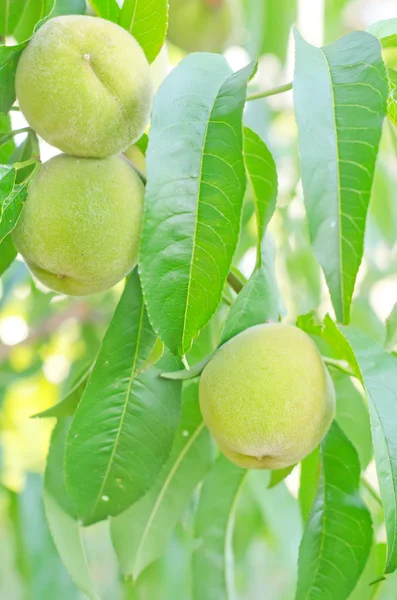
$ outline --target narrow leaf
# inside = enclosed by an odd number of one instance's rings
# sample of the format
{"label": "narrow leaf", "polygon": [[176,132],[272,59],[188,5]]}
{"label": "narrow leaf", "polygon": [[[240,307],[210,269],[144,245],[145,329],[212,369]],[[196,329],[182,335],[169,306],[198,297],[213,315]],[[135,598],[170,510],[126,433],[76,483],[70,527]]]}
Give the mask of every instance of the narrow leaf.
{"label": "narrow leaf", "polygon": [[238,239],[245,186],[245,174],[242,150],[242,113],[251,66],[233,74],[223,56],[201,53],[188,56],[174,69],[161,86],[155,101],[147,154],[147,168],[148,180],[141,248],[140,268],[144,293],[151,321],[155,329],[171,351],[182,357],[186,354],[199,332],[207,323],[219,305]]}
{"label": "narrow leaf", "polygon": [[78,522],[73,508],[68,499],[64,475],[64,454],[67,435],[71,422],[71,418],[58,421],[52,434],[45,475],[44,496],[44,501],[46,516],[53,539],[64,565],[78,588],[87,594],[91,599],[95,600],[99,598],[95,590],[88,563],[82,539],[81,526]]}
{"label": "narrow leaf", "polygon": [[232,538],[235,510],[240,490],[245,479],[247,471],[236,466],[222,455],[220,455],[215,465],[204,481],[200,496],[195,525],[195,535],[198,545],[193,554],[192,572],[193,580],[193,600],[229,600],[235,597],[234,586],[234,576],[232,546]]}
{"label": "narrow leaf", "polygon": [[292,466],[281,469],[279,469],[271,471],[270,481],[268,485],[268,489],[270,489],[274,487],[283,481],[284,481],[287,476],[291,473],[295,466],[296,465],[292,465]]}
{"label": "narrow leaf", "polygon": [[362,258],[366,218],[383,120],[385,115],[388,90],[386,71],[382,61],[380,43],[368,33],[356,31],[345,36],[336,42],[319,49],[310,45],[295,31],[296,61],[294,80],[294,95],[303,188],[311,238],[315,253],[323,269],[330,292],[337,319],[344,323],[349,323],[351,301],[357,274]]}
{"label": "narrow leaf", "polygon": [[150,64],[154,60],[159,53],[165,41],[168,23],[168,0],[152,0],[150,3],[145,0],[125,0],[121,10],[120,21],[120,25],[131,33],[140,44]]}
{"label": "narrow leaf", "polygon": [[15,227],[18,221],[27,197],[28,189],[30,183],[37,173],[41,164],[37,163],[34,169],[23,182],[19,184],[15,184],[9,196],[5,198],[4,202],[0,206],[2,209],[0,223],[0,244],[6,236],[10,234]]}
{"label": "narrow leaf", "polygon": [[33,415],[33,418],[43,418],[54,417],[59,419],[73,416],[87,386],[88,380],[91,374],[91,368],[82,376],[67,395],[59,402],[55,405],[37,414]]}
{"label": "narrow leaf", "polygon": [[17,252],[13,244],[10,236],[7,236],[0,244],[0,277],[12,263],[17,256]]}
{"label": "narrow leaf", "polygon": [[229,311],[229,313],[222,332],[221,343],[224,343],[239,333],[252,326],[267,322],[277,322],[279,318],[279,292],[275,275],[274,264],[274,249],[273,242],[267,234],[262,244],[262,257],[261,265],[253,274],[242,290],[237,296]]}
{"label": "narrow leaf", "polygon": [[116,0],[89,0],[90,3],[98,16],[113,22],[118,23],[120,18],[120,8]]}
{"label": "narrow leaf", "polygon": [[350,327],[336,327],[329,317],[325,319],[326,327],[324,336],[342,355],[349,363],[354,371],[361,381],[367,394],[369,402],[372,436],[375,452],[376,465],[382,501],[384,508],[388,550],[385,572],[390,573],[397,569],[397,439],[396,435],[397,425],[397,361],[395,357],[387,352],[381,345],[360,330]]}
{"label": "narrow leaf", "polygon": [[212,444],[209,433],[204,426],[198,402],[198,383],[194,382],[189,384],[184,391],[181,422],[175,440],[171,455],[156,484],[146,495],[123,514],[111,520],[111,529],[113,545],[117,554],[123,575],[130,576],[135,580],[146,566],[162,555],[173,530],[187,505],[195,488],[211,465],[213,454]]}
{"label": "narrow leaf", "polygon": [[7,114],[16,99],[15,86],[15,74],[19,57],[28,42],[25,42],[16,46],[0,46],[0,112]]}
{"label": "narrow leaf", "polygon": [[278,184],[276,166],[272,155],[263,140],[253,131],[247,127],[244,127],[244,158],[248,176],[251,183],[254,194],[256,216],[258,232],[257,247],[257,264],[260,265],[262,260],[261,244],[267,227],[275,209],[276,205],[278,189]]}
{"label": "narrow leaf", "polygon": [[299,503],[303,521],[306,522],[310,513],[314,500],[316,496],[319,482],[320,472],[320,461],[319,450],[317,447],[313,452],[306,457],[301,463],[301,468],[299,494]]}
{"label": "narrow leaf", "polygon": [[66,454],[66,477],[71,496],[84,523],[89,524],[121,513],[142,496],[154,482],[170,453],[179,418],[180,402],[180,384],[159,377],[164,370],[176,365],[173,359],[163,359],[158,369],[153,367],[146,371],[142,370],[156,343],[156,337],[149,323],[141,291],[138,274],[135,270],[129,279],[104,338],[101,349],[85,391],[76,411],[69,433]]}
{"label": "narrow leaf", "polygon": [[392,348],[396,343],[397,339],[397,301],[394,305],[392,310],[386,320],[386,338],[385,343],[387,348]]}
{"label": "narrow leaf", "polygon": [[334,421],[321,446],[321,475],[319,489],[302,538],[299,554],[298,582],[296,600],[319,600],[330,599],[346,600],[356,584],[364,568],[370,552],[372,543],[372,526],[370,514],[359,494],[360,467],[356,451]]}

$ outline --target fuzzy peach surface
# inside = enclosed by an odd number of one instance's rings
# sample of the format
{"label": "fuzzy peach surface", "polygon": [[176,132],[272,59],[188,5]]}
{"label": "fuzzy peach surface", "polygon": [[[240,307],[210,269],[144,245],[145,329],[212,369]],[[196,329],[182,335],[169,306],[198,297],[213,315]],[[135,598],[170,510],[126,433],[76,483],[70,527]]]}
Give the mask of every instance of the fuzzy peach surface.
{"label": "fuzzy peach surface", "polygon": [[120,156],[114,156],[104,159],[78,158],[60,154],[44,164],[30,186],[26,203],[12,237],[16,247],[35,276],[48,287],[56,291],[71,295],[88,295],[110,288],[130,272],[137,262],[143,209],[144,189],[143,183],[129,162]]}
{"label": "fuzzy peach surface", "polygon": [[242,467],[262,469],[277,469],[295,464],[305,457],[321,442],[333,419],[335,408],[335,394],[332,382],[317,347],[307,334],[298,328],[283,324],[265,324],[249,328],[229,341],[220,348],[205,368],[200,379],[199,396],[204,420],[224,454],[231,460]]}
{"label": "fuzzy peach surface", "polygon": [[143,51],[135,39],[125,30],[112,22],[94,17],[74,15],[53,18],[43,25],[35,34],[23,52],[18,64],[16,76],[16,91],[20,107],[31,127],[46,141],[66,153],[86,157],[103,157],[123,151],[142,134],[149,120],[152,102],[152,87],[150,69]]}

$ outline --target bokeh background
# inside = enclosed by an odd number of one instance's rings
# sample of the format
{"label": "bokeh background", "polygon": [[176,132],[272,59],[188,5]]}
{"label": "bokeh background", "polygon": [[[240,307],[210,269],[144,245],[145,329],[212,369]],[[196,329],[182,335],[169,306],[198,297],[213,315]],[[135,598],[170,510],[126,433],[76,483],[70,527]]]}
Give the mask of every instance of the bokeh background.
{"label": "bokeh background", "polygon": [[[60,562],[45,521],[42,499],[42,478],[53,420],[31,417],[54,404],[66,394],[82,371],[93,359],[122,289],[122,284],[108,292],[91,298],[75,299],[52,294],[33,281],[19,257],[0,280],[0,600],[78,600],[86,597],[76,589]],[[396,0],[230,0],[230,7],[222,8],[223,0],[171,0],[170,41],[152,66],[156,86],[188,51],[205,50],[222,52],[235,70],[259,55],[259,69],[251,85],[252,91],[269,89],[292,80],[294,56],[291,28],[295,23],[308,41],[317,45],[331,42],[352,29],[364,29],[380,19],[397,17]],[[270,226],[269,258],[275,248],[277,276],[285,319],[293,323],[297,316],[315,309],[321,316],[332,310],[324,281],[309,245],[299,172],[292,92],[248,103],[244,119],[266,140],[276,160],[279,178],[278,208]],[[296,577],[296,566],[302,523],[298,494],[299,473],[295,470],[284,483],[267,492],[268,474],[251,472],[237,508],[233,543],[236,565],[236,583],[240,600],[293,600]],[[366,248],[353,303],[352,322],[383,343],[386,335],[384,322],[397,299],[397,133],[386,122],[372,197],[366,239]],[[128,591],[119,577],[106,522],[86,529],[85,537],[94,578],[104,600],[131,598],[138,600],[190,600],[189,563],[193,544],[192,529],[194,501],[176,528],[165,555],[142,574],[134,592]],[[352,382],[336,381],[339,393],[338,417],[359,449],[361,461],[375,490],[377,484],[372,460],[370,434],[364,398]],[[367,586],[374,574],[380,573],[385,548],[379,544],[371,557],[365,575],[350,599],[397,600],[397,574],[377,586]],[[248,277],[255,263],[255,223],[252,198],[248,189],[244,213],[242,235],[235,262]],[[44,161],[58,152],[31,134],[22,133],[0,148],[0,162],[14,161],[39,152]],[[223,314],[216,315],[191,352],[189,363],[202,358],[216,342]],[[373,511],[377,541],[383,543],[382,510],[370,493],[365,496]],[[27,126],[20,112],[12,112],[12,126],[16,130]],[[138,166],[143,167],[141,155],[134,153]],[[7,126],[5,117],[0,115],[0,129]],[[210,6],[211,19],[202,5]]]}

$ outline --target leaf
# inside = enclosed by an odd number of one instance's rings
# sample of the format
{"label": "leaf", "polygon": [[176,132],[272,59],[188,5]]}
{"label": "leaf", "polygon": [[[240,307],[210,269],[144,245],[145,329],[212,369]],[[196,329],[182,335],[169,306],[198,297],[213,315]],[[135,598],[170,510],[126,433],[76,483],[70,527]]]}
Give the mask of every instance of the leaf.
{"label": "leaf", "polygon": [[211,438],[203,423],[198,401],[198,382],[191,382],[184,390],[181,422],[174,443],[171,455],[154,487],[146,495],[123,514],[111,520],[111,531],[113,544],[124,576],[132,576],[134,581],[146,567],[163,554],[173,529],[183,513],[195,488],[211,465],[213,457],[213,448]]}
{"label": "leaf", "polygon": [[119,6],[116,0],[89,0],[90,3],[98,16],[113,22],[118,23],[120,18],[121,11]]}
{"label": "leaf", "polygon": [[291,473],[295,466],[296,465],[293,465],[288,467],[271,471],[271,473],[270,480],[268,485],[268,489],[270,489],[274,487],[283,481]]}
{"label": "leaf", "polygon": [[163,83],[155,99],[147,156],[147,183],[140,260],[140,269],[144,294],[151,322],[155,330],[173,353],[183,357],[200,331],[207,323],[219,305],[238,239],[245,186],[245,175],[242,151],[242,113],[251,65],[233,75],[223,56],[197,52],[187,57],[173,70]]}
{"label": "leaf", "polygon": [[8,113],[16,98],[15,87],[15,74],[20,54],[27,44],[27,42],[25,42],[16,46],[0,46],[0,113]]}
{"label": "leaf", "polygon": [[[15,565],[20,576],[17,589],[21,589],[22,598],[31,600],[35,599],[78,600],[76,587],[70,578],[61,561],[46,522],[43,505],[43,486],[42,477],[36,473],[27,473],[24,489],[18,494],[14,492],[9,492],[10,501],[9,512],[15,546]],[[15,597],[13,587],[10,594],[5,594],[10,600]],[[2,583],[2,595],[6,592]],[[22,590],[19,585],[22,584]]]}
{"label": "leaf", "polygon": [[55,4],[53,9],[51,13],[51,18],[56,16],[76,14],[79,15],[84,15],[86,11],[86,4],[85,0],[55,0]]}
{"label": "leaf", "polygon": [[[10,158],[15,149],[15,143],[13,137],[10,137],[6,143],[0,143],[0,164],[11,163]],[[3,136],[10,136],[12,131],[12,125],[10,115],[0,114],[0,140],[3,139]]]}
{"label": "leaf", "polygon": [[0,165],[0,216],[5,202],[10,196],[14,187],[16,174],[15,170],[12,165]]}
{"label": "leaf", "polygon": [[320,474],[320,459],[319,450],[317,447],[313,452],[306,457],[301,463],[301,468],[299,494],[299,502],[303,521],[306,522],[309,516],[317,491]]}
{"label": "leaf", "polygon": [[[60,13],[55,9],[61,3],[65,5],[65,9],[68,5],[71,10],[78,1],[81,8],[82,0],[56,0],[54,9],[54,0],[24,0],[23,5],[23,10],[20,11],[18,22],[13,32],[13,36],[17,42],[23,42],[30,38],[34,32],[37,24],[45,18],[51,13],[51,17],[57,16],[60,14],[71,14],[72,10],[66,12]],[[84,14],[85,10],[85,2],[84,5],[84,11],[79,14]]]}
{"label": "leaf", "polygon": [[276,205],[278,189],[278,184],[276,166],[272,155],[263,141],[256,133],[247,127],[244,127],[244,158],[248,176],[253,189],[258,232],[257,247],[257,264],[260,266],[262,259],[261,244],[267,227],[274,212]]}
{"label": "leaf", "polygon": [[232,463],[221,454],[212,469],[203,482],[195,523],[195,535],[198,544],[192,559],[193,595],[194,600],[228,600],[234,597],[234,576],[232,546],[232,539],[235,510],[240,490],[248,472]]}
{"label": "leaf", "polygon": [[0,244],[0,277],[12,263],[17,256],[17,252],[13,244],[12,240],[10,236],[7,236]]}
{"label": "leaf", "polygon": [[7,196],[1,204],[1,197],[0,200],[0,206],[2,209],[0,223],[0,244],[6,236],[10,234],[17,224],[25,202],[27,197],[28,189],[30,183],[37,173],[40,167],[40,163],[37,162],[33,170],[23,182],[19,184],[15,184],[11,192],[8,197]]}
{"label": "leaf", "polygon": [[331,373],[336,393],[336,421],[355,448],[358,454],[362,471],[366,469],[373,455],[373,450],[369,414],[368,407],[360,391],[353,385],[351,377],[333,369]]}
{"label": "leaf", "polygon": [[372,526],[370,514],[359,494],[360,468],[356,451],[337,424],[334,422],[322,443],[320,452],[322,468],[318,492],[304,531],[299,551],[298,580],[296,600],[332,599],[345,600],[354,588],[364,568],[370,552],[372,543]]}
{"label": "leaf", "polygon": [[384,573],[390,573],[397,569],[397,440],[396,436],[397,420],[397,359],[386,351],[383,347],[363,332],[352,327],[345,327],[337,328],[330,318],[326,316],[324,336],[341,354],[348,362],[361,381],[367,394],[369,403],[371,426],[379,484],[384,511],[388,548],[387,561]]}
{"label": "leaf", "polygon": [[25,0],[3,0],[0,6],[0,36],[5,39],[9,36],[11,36],[20,18],[22,12],[23,12]]}
{"label": "leaf", "polygon": [[264,2],[261,0],[246,0],[245,5],[246,28],[249,32],[248,41],[246,45],[247,50],[253,59],[266,53],[275,54],[283,63],[287,55],[288,41],[290,30],[297,16],[297,5],[296,0],[284,0],[281,8],[278,0],[267,0]]}
{"label": "leaf", "polygon": [[141,46],[149,62],[152,63],[159,53],[165,41],[168,23],[168,0],[152,0],[150,3],[145,0],[124,0],[119,22],[122,27],[131,33]]}
{"label": "leaf", "polygon": [[169,357],[162,360],[157,368],[142,371],[145,362],[150,355],[157,339],[149,323],[141,291],[138,275],[136,269],[129,279],[104,338],[100,352],[82,398],[77,408],[68,438],[66,454],[66,478],[71,497],[83,522],[89,524],[121,513],[142,496],[154,482],[170,453],[179,418],[180,404],[180,383],[167,380],[160,377],[163,371],[175,365],[175,361]]}
{"label": "leaf", "polygon": [[[31,159],[40,160],[40,151],[38,138],[34,131],[30,131],[22,143],[16,148],[11,157],[9,162],[12,164],[16,162],[23,162]],[[18,169],[16,175],[16,183],[22,183],[32,172],[36,166],[31,164],[26,167]]]}
{"label": "leaf", "polygon": [[365,224],[383,120],[386,113],[387,81],[379,42],[368,33],[356,31],[321,49],[311,46],[296,32],[296,61],[294,81],[294,95],[303,188],[312,245],[326,277],[337,319],[345,324],[349,322],[351,301],[357,274],[363,254]]}
{"label": "leaf", "polygon": [[252,326],[271,321],[276,322],[279,320],[279,293],[274,268],[274,249],[273,242],[267,234],[262,245],[262,253],[263,257],[261,265],[253,274],[242,290],[237,296],[229,311],[229,313],[222,332],[221,343],[224,343],[239,333]]}
{"label": "leaf", "polygon": [[375,37],[381,41],[382,47],[386,48],[390,48],[397,47],[397,18],[393,18],[384,20],[375,23],[370,26],[367,31]]}
{"label": "leaf", "polygon": [[89,369],[79,380],[68,394],[59,402],[55,405],[39,413],[33,415],[32,418],[41,418],[54,417],[59,419],[73,416],[82,397],[87,386],[87,383],[93,369]]}
{"label": "leaf", "polygon": [[57,421],[52,434],[45,475],[44,496],[45,513],[53,539],[64,565],[77,587],[88,595],[91,599],[95,600],[99,598],[95,590],[82,539],[81,525],[79,524],[73,507],[68,499],[64,474],[64,457],[66,441],[71,422],[70,418]]}
{"label": "leaf", "polygon": [[392,310],[386,320],[386,337],[385,344],[387,348],[392,348],[396,344],[397,340],[397,301],[394,305]]}

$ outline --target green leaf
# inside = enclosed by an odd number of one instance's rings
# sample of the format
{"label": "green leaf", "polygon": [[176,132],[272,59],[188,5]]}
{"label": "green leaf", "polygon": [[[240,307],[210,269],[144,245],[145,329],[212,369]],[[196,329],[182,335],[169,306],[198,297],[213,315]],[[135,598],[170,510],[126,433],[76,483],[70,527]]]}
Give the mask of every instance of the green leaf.
{"label": "green leaf", "polygon": [[0,37],[5,38],[11,36],[20,18],[24,8],[25,0],[3,0],[0,6]]}
{"label": "green leaf", "polygon": [[59,419],[61,418],[72,417],[75,413],[78,405],[82,397],[87,386],[88,380],[91,374],[92,369],[89,369],[79,380],[68,394],[59,402],[55,405],[43,411],[32,416],[32,418],[41,418],[54,417]]}
{"label": "green leaf", "polygon": [[0,165],[0,216],[4,205],[6,201],[10,196],[14,187],[16,174],[15,170],[12,165]]}
{"label": "green leaf", "polygon": [[119,22],[121,26],[131,33],[141,46],[149,62],[152,63],[159,53],[165,41],[168,23],[168,0],[152,0],[150,3],[145,0],[124,0]]}
{"label": "green leaf", "polygon": [[318,487],[320,475],[320,459],[319,450],[317,447],[313,452],[306,457],[301,463],[301,468],[299,494],[299,502],[303,521],[306,522],[309,516],[313,503],[315,499]]}
{"label": "green leaf", "polygon": [[116,0],[88,0],[98,16],[113,22],[119,23],[120,16],[121,10]]}
{"label": "green leaf", "polygon": [[258,57],[268,53],[274,54],[283,62],[287,56],[288,41],[291,27],[296,19],[297,11],[297,4],[296,0],[283,0],[282,6],[278,0],[245,0],[245,7],[246,27],[250,34],[246,46],[246,48],[252,58]]}
{"label": "green leaf", "polygon": [[0,142],[0,164],[5,164],[11,162],[10,158],[15,149],[15,143],[13,137],[9,137],[11,135],[12,129],[11,119],[9,115],[7,115],[0,113],[0,140],[4,139],[3,135],[9,138],[7,142],[3,143]]}
{"label": "green leaf", "polygon": [[348,362],[361,381],[367,394],[369,404],[372,436],[375,452],[375,457],[381,496],[384,509],[388,549],[387,561],[385,572],[390,573],[397,569],[397,440],[396,436],[397,422],[397,359],[386,351],[383,347],[363,332],[352,327],[343,327],[337,328],[330,318],[326,317],[325,321],[326,325],[324,336],[341,354]]}
{"label": "green leaf", "polygon": [[[0,222],[0,243],[10,234],[17,224],[25,202],[27,197],[28,187],[31,181],[37,173],[40,167],[40,163],[36,163],[34,168],[23,182],[19,184],[15,184],[10,194],[1,203],[1,195],[0,199],[1,217]],[[2,193],[0,190],[0,196]]]}
{"label": "green leaf", "polygon": [[295,31],[296,61],[294,81],[294,95],[303,188],[311,238],[314,250],[326,277],[337,319],[345,323],[349,322],[351,301],[357,274],[362,258],[366,218],[383,120],[386,113],[387,89],[387,79],[379,42],[368,33],[356,31],[321,49],[311,46]]}
{"label": "green leaf", "polygon": [[238,239],[242,206],[245,188],[245,174],[242,150],[242,113],[251,66],[233,74],[224,57],[215,54],[197,53],[187,57],[171,72],[162,85],[155,100],[147,153],[147,183],[140,260],[140,269],[144,293],[152,325],[172,352],[183,357],[202,328],[207,324],[219,305]]}
{"label": "green leaf", "polygon": [[[35,158],[38,162],[40,159],[40,150],[38,137],[34,131],[29,131],[28,134],[22,143],[16,148],[11,157],[9,162],[12,164],[16,162],[23,162]],[[16,183],[21,183],[26,179],[27,179],[34,169],[36,165],[30,165],[26,167],[18,169],[16,175]]]}
{"label": "green leaf", "polygon": [[7,236],[0,244],[0,277],[12,263],[17,256],[17,252],[13,244],[11,237]]}
{"label": "green leaf", "polygon": [[183,396],[182,419],[175,440],[171,455],[154,487],[146,495],[123,514],[111,520],[112,541],[124,576],[132,576],[135,581],[141,572],[164,552],[166,545],[177,522],[181,517],[197,485],[211,465],[213,457],[213,448],[211,438],[203,423],[198,401],[198,382],[192,382],[186,386]]}
{"label": "green leaf", "polygon": [[390,48],[397,47],[397,18],[393,18],[384,20],[375,23],[370,26],[367,31],[375,37],[381,41],[382,47],[386,48]]}
{"label": "green leaf", "polygon": [[88,595],[91,599],[95,600],[99,598],[94,587],[82,539],[82,532],[73,507],[68,499],[64,474],[64,458],[66,441],[71,422],[70,418],[58,421],[53,431],[47,461],[44,489],[44,502],[46,517],[53,539],[64,565],[77,587]]}
{"label": "green leaf", "polygon": [[[60,13],[56,12],[56,7],[53,11],[54,5],[54,0],[25,0],[23,3],[23,9],[20,13],[18,22],[13,32],[13,36],[17,42],[22,42],[28,40],[34,33],[36,25],[51,13],[51,17],[56,16],[59,14],[70,14],[69,12],[65,13]],[[55,7],[61,2],[66,5],[69,5],[72,9],[73,0],[55,0]],[[81,4],[82,4],[82,0],[76,0]],[[83,6],[85,11],[85,2]]]}
{"label": "green leaf", "polygon": [[336,393],[336,419],[338,424],[354,446],[358,454],[362,471],[366,469],[373,455],[373,450],[369,414],[368,407],[362,395],[352,382],[350,377],[336,370],[331,370],[332,377]]}
{"label": "green leaf", "polygon": [[138,275],[136,269],[129,279],[104,338],[100,352],[82,398],[77,408],[69,434],[66,453],[66,477],[71,496],[81,518],[86,525],[121,513],[142,496],[153,484],[170,453],[179,419],[180,405],[180,383],[160,378],[162,371],[176,366],[176,360],[163,358],[158,367],[143,371],[144,366],[156,343],[157,338],[150,325],[143,300]]}
{"label": "green leaf", "polygon": [[392,348],[396,344],[397,340],[397,301],[394,305],[392,310],[386,320],[386,338],[385,343],[387,348]]}
{"label": "green leaf", "polygon": [[[18,584],[21,584],[21,597],[27,600],[39,599],[78,600],[76,587],[63,566],[47,525],[44,512],[43,501],[43,486],[42,477],[36,473],[27,473],[24,488],[21,493],[9,492],[10,500],[10,507],[9,514],[12,526],[13,538],[15,545],[15,560],[17,572],[20,576]],[[8,598],[15,598],[15,594],[11,593]],[[17,590],[13,587],[12,592]]]}
{"label": "green leaf", "polygon": [[295,466],[296,465],[293,465],[288,467],[271,471],[271,475],[269,484],[268,485],[268,489],[270,489],[274,487],[280,483],[285,480],[286,477],[291,473]]}
{"label": "green leaf", "polygon": [[16,98],[15,87],[15,74],[19,57],[27,42],[14,46],[0,46],[0,112],[4,113],[8,113]]}
{"label": "green leaf", "polygon": [[263,260],[261,265],[253,274],[242,290],[237,296],[229,311],[229,313],[222,332],[221,343],[224,343],[239,333],[252,326],[267,322],[278,322],[280,313],[279,306],[279,293],[274,268],[274,249],[272,240],[266,235],[262,247]]}
{"label": "green leaf", "polygon": [[55,4],[53,9],[51,13],[51,18],[56,16],[76,14],[77,15],[84,15],[86,11],[86,4],[85,0],[55,0]]}
{"label": "green leaf", "polygon": [[232,546],[234,515],[240,491],[248,471],[236,466],[221,454],[212,469],[203,482],[195,523],[195,536],[197,540],[197,548],[194,552],[192,560],[193,594],[194,600],[228,600],[234,597],[234,576]]}
{"label": "green leaf", "polygon": [[253,189],[258,232],[257,249],[257,264],[260,265],[262,260],[261,244],[267,227],[274,212],[276,205],[278,189],[278,184],[276,166],[272,155],[263,141],[256,133],[247,127],[244,127],[244,158],[248,176]]}
{"label": "green leaf", "polygon": [[372,526],[370,514],[359,494],[360,468],[356,451],[337,424],[334,422],[321,445],[321,460],[322,468],[319,489],[303,535],[299,553],[298,580],[296,600],[332,599],[345,600],[354,588],[364,568],[370,552],[372,543]]}

